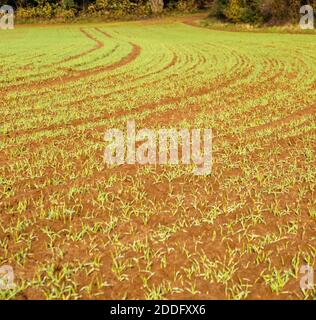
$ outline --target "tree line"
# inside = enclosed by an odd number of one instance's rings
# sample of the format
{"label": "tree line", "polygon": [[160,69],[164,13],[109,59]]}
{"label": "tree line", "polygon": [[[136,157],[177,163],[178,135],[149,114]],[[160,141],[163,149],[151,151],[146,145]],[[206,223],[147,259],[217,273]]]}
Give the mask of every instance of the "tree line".
{"label": "tree line", "polygon": [[154,14],[159,14],[170,11],[191,12],[204,9],[209,11],[210,16],[225,21],[236,23],[269,23],[273,24],[278,23],[298,21],[300,15],[299,11],[301,6],[309,4],[316,8],[316,0],[7,0],[7,4],[12,5],[16,10],[16,15],[20,20],[37,19],[61,19],[63,20],[72,19],[78,16],[116,17],[135,16],[148,16]]}
{"label": "tree line", "polygon": [[305,5],[310,5],[316,9],[316,0],[214,0],[212,6],[212,10],[211,14],[219,19],[225,20],[237,23],[239,22],[246,23],[267,23],[276,24],[290,22],[298,23],[300,16],[300,8]]}

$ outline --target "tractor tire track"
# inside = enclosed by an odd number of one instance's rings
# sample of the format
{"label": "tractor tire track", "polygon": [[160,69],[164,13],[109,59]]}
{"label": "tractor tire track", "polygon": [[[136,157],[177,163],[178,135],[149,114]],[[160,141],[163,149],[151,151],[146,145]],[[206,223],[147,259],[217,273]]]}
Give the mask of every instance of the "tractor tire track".
{"label": "tractor tire track", "polygon": [[[57,77],[59,78],[52,78],[41,81],[37,81],[25,84],[16,85],[3,89],[3,93],[6,94],[14,92],[21,90],[27,90],[44,88],[56,86],[79,80],[85,78],[105,72],[109,72],[129,64],[133,62],[140,55],[141,51],[141,47],[136,44],[129,42],[132,48],[129,54],[123,57],[118,61],[106,66],[93,68],[80,71],[75,74],[73,74]],[[96,38],[95,41],[99,41]]]}

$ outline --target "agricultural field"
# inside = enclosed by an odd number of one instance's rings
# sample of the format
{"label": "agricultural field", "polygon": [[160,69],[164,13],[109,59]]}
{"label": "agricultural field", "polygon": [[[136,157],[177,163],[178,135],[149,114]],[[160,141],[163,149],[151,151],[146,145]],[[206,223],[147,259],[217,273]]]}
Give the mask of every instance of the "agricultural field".
{"label": "agricultural field", "polygon": [[[11,265],[14,271],[14,289],[0,290],[0,299],[316,299],[316,290],[300,290],[300,268],[305,265],[316,267],[316,191],[315,186],[316,164],[315,154],[316,144],[316,36],[300,35],[216,31],[199,27],[191,21],[171,18],[165,20],[83,25],[19,26],[12,30],[0,30],[1,49],[0,80],[0,265]],[[213,166],[211,175],[193,176],[191,167],[183,165],[131,165],[109,166],[104,163],[105,131],[110,128],[125,129],[128,119],[134,119],[138,128],[213,128]]]}

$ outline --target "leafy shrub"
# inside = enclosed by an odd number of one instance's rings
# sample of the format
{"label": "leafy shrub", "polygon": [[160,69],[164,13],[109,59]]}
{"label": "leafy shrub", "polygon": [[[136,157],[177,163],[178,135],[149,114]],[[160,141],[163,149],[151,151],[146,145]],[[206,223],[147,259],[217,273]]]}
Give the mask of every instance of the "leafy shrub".
{"label": "leafy shrub", "polygon": [[55,12],[55,16],[57,20],[62,21],[67,21],[75,19],[76,13],[74,9],[65,9],[61,7],[57,7]]}
{"label": "leafy shrub", "polygon": [[224,12],[225,16],[231,21],[236,23],[237,22],[241,22],[242,20],[243,9],[241,0],[230,0],[229,4],[228,4],[227,8]]}
{"label": "leafy shrub", "polygon": [[62,0],[62,6],[65,10],[66,9],[74,8],[75,6],[74,0]]}
{"label": "leafy shrub", "polygon": [[260,23],[262,22],[262,18],[260,8],[260,0],[244,0],[244,6],[241,11],[241,18],[240,16],[241,22],[254,24],[256,23]]}
{"label": "leafy shrub", "polygon": [[179,0],[177,5],[177,9],[184,12],[191,12],[195,11],[198,7],[196,0]]}
{"label": "leafy shrub", "polygon": [[36,9],[34,8],[18,8],[15,13],[16,19],[20,21],[26,21],[31,20],[35,18],[36,18]]}
{"label": "leafy shrub", "polygon": [[36,7],[18,8],[16,12],[16,16],[17,20],[23,22],[32,21],[36,19],[47,20],[55,18],[60,21],[65,21],[73,19],[76,15],[76,11],[74,8],[70,9],[66,9],[60,6],[56,5],[52,5],[46,2],[47,3],[42,3]]}
{"label": "leafy shrub", "polygon": [[54,15],[54,10],[52,6],[47,2],[43,6],[34,8],[36,9],[36,16],[40,18],[46,18],[48,19],[53,17]]}
{"label": "leafy shrub", "polygon": [[225,11],[228,5],[229,1],[230,0],[216,0],[213,3],[212,7],[211,5],[211,11],[210,16],[217,17],[215,18],[222,19],[226,19]]}
{"label": "leafy shrub", "polygon": [[42,3],[41,5],[36,7],[18,8],[16,12],[16,18],[21,21],[25,21],[34,19],[38,18],[45,19],[49,19],[53,17],[54,15],[54,7],[48,3]]}

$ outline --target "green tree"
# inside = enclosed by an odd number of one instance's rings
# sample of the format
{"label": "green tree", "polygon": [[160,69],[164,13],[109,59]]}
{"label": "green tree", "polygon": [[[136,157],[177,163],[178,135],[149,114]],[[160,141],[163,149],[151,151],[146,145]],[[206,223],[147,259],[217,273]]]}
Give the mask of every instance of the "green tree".
{"label": "green tree", "polygon": [[215,0],[212,5],[211,8],[211,16],[213,16],[219,19],[226,19],[225,11],[226,11],[229,1],[230,0]]}
{"label": "green tree", "polygon": [[74,7],[75,5],[74,0],[62,0],[62,7],[66,9],[69,9]]}
{"label": "green tree", "polygon": [[233,22],[240,22],[242,17],[243,8],[241,0],[230,0],[227,9],[225,10],[225,14],[227,18]]}

